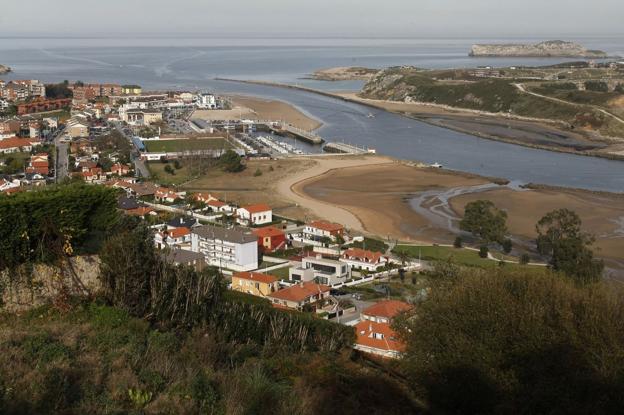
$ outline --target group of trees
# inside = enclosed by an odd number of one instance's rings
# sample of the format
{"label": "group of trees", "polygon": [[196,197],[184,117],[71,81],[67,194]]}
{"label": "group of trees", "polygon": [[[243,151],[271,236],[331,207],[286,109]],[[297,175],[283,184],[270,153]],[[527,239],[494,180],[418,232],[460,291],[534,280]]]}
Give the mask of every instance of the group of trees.
{"label": "group of trees", "polygon": [[395,327],[407,344],[407,352],[401,366],[416,394],[427,399],[432,413],[462,414],[487,414],[510,413],[532,414],[555,413],[580,414],[607,414],[620,412],[624,401],[624,293],[602,284],[580,286],[555,273],[537,276],[527,274],[525,270],[497,269],[486,271],[455,271],[446,273],[446,284],[440,284],[431,291],[430,297],[413,312],[397,320]]}
{"label": "group of trees", "polygon": [[53,84],[46,84],[46,97],[50,99],[57,99],[72,98],[74,93],[69,88],[69,81],[66,80],[61,83]]}
{"label": "group of trees", "polygon": [[[604,266],[603,262],[594,258],[591,248],[595,238],[581,230],[581,220],[575,212],[567,209],[559,209],[546,214],[536,225],[537,238],[536,243],[538,252],[548,259],[550,265],[553,270],[562,272],[580,282],[589,282],[598,280],[601,276]],[[460,223],[460,229],[471,233],[486,244],[481,247],[480,254],[485,257],[487,253],[487,244],[499,243],[505,253],[511,252],[512,246],[511,240],[506,237],[507,231],[506,221],[507,213],[497,208],[490,200],[477,200],[467,204],[464,216]],[[524,263],[528,263],[528,255],[524,254],[520,260]]]}

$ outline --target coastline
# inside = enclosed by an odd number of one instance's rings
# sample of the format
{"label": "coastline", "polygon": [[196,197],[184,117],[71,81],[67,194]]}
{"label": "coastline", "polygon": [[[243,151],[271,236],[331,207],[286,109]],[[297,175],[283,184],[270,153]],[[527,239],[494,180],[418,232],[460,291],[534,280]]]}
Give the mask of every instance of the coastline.
{"label": "coastline", "polygon": [[[427,124],[450,130],[475,136],[481,138],[530,148],[589,157],[597,157],[612,160],[624,161],[624,145],[620,154],[602,153],[595,151],[581,151],[569,148],[523,142],[518,140],[506,138],[499,135],[486,133],[472,129],[468,129],[439,122],[431,119],[436,116],[442,116],[460,121],[470,117],[489,122],[507,122],[530,123],[536,128],[546,124],[551,129],[570,134],[569,132],[556,128],[562,122],[548,119],[538,119],[492,113],[487,113],[458,108],[451,108],[439,105],[415,102],[411,103],[371,100],[358,97],[353,92],[345,93],[329,92],[307,87],[264,81],[243,80],[226,78],[215,78],[215,80],[268,86],[299,90],[358,104],[371,108],[384,110],[404,117],[414,119]],[[396,108],[402,106],[416,106],[420,114],[410,113],[404,109]]]}

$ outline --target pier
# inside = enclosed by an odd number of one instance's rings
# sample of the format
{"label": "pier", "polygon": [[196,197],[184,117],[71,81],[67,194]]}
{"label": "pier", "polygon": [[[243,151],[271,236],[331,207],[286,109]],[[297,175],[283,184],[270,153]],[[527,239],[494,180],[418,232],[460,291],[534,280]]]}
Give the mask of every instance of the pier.
{"label": "pier", "polygon": [[375,154],[376,150],[375,149],[360,147],[353,145],[345,143],[337,142],[331,142],[324,145],[323,151],[331,153],[354,154]]}
{"label": "pier", "polygon": [[323,144],[325,140],[321,137],[311,132],[296,128],[290,125],[286,125],[284,124],[280,125],[266,124],[270,131],[278,135],[289,135],[295,138],[309,143],[318,145]]}

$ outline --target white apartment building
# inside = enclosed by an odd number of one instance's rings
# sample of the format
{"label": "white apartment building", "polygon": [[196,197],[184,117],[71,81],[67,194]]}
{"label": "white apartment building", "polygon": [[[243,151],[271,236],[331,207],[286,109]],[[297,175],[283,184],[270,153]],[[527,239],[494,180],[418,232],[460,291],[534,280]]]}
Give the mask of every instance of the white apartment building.
{"label": "white apartment building", "polygon": [[202,109],[217,109],[217,101],[216,97],[212,94],[202,93],[203,94],[198,94],[196,98],[196,104],[197,108]]}
{"label": "white apartment building", "polygon": [[202,226],[191,229],[191,250],[194,252],[199,252],[203,254],[207,264],[236,271],[250,271],[258,268],[258,247],[257,236],[253,234],[250,230],[239,228],[233,228],[229,229],[213,226]]}
{"label": "white apartment building", "polygon": [[314,257],[307,257],[302,259],[301,266],[289,269],[289,278],[291,281],[302,282],[316,281],[320,284],[331,286],[339,285],[351,279],[351,268],[348,264],[335,260],[323,258],[322,256],[318,255]]}

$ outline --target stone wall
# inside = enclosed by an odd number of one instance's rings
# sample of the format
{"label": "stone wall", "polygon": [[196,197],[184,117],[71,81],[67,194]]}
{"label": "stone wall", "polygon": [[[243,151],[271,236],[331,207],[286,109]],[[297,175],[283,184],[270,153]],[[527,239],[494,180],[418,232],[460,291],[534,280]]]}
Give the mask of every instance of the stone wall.
{"label": "stone wall", "polygon": [[17,271],[5,271],[0,274],[0,287],[1,303],[4,310],[12,312],[22,312],[34,307],[40,306],[53,301],[60,296],[67,294],[74,296],[86,296],[94,294],[100,289],[99,273],[100,262],[98,256],[81,256],[70,259],[69,265],[65,266],[62,270],[57,266],[39,264],[34,266],[31,273],[25,270]]}

